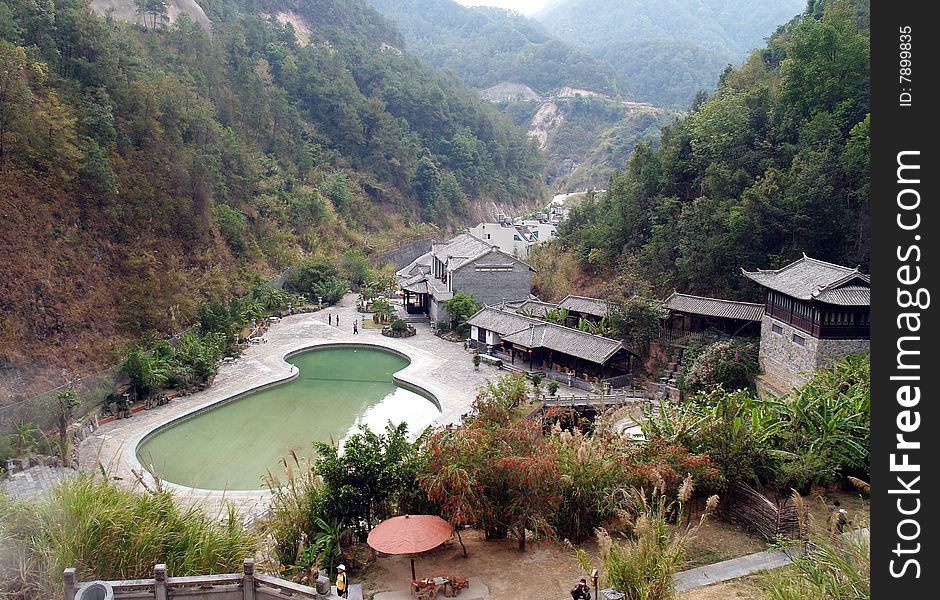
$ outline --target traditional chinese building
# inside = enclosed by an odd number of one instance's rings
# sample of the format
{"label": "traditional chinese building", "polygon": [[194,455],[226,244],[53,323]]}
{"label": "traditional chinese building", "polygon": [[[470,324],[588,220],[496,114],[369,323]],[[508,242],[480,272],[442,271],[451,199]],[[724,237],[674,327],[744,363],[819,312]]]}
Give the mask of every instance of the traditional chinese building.
{"label": "traditional chinese building", "polygon": [[761,324],[764,313],[764,304],[759,304],[685,294],[675,292],[664,300],[662,306],[665,312],[664,327],[668,339],[677,343],[684,339],[712,335],[716,337],[759,337]]}
{"label": "traditional chinese building", "polygon": [[509,363],[529,371],[543,371],[548,377],[591,390],[591,384],[604,384],[610,387],[623,387],[629,384],[633,353],[620,341],[566,327],[495,306],[486,306],[470,318],[468,322],[471,327],[470,345],[482,353],[497,353]]}
{"label": "traditional chinese building", "polygon": [[870,351],[870,277],[858,270],[810,258],[804,254],[802,258],[780,269],[774,270],[743,271],[744,276],[761,285],[767,292],[761,326],[760,361],[766,383],[780,391],[787,391],[806,382],[811,372],[850,353]]}

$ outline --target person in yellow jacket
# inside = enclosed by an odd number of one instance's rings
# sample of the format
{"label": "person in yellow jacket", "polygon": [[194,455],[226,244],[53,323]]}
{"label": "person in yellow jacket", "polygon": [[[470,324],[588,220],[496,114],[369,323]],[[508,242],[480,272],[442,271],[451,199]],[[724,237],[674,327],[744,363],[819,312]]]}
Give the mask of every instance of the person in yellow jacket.
{"label": "person in yellow jacket", "polygon": [[341,597],[348,598],[348,582],[345,567],[342,563],[337,566],[337,575],[336,582],[337,594]]}

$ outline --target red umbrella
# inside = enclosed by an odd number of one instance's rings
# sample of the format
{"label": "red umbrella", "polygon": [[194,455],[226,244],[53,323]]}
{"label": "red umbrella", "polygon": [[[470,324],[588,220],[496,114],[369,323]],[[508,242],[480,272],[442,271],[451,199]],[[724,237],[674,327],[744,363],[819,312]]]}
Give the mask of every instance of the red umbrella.
{"label": "red umbrella", "polygon": [[[382,553],[396,555],[421,553],[439,546],[451,537],[453,529],[450,523],[436,515],[405,515],[392,518],[382,522],[369,533],[367,541],[369,546]],[[411,558],[412,578],[416,580],[414,562]]]}

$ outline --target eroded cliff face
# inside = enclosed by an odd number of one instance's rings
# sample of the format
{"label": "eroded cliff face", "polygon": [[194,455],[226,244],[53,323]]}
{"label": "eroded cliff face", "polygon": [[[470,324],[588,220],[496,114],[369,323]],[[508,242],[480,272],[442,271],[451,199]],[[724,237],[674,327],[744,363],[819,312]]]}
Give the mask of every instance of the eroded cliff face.
{"label": "eroded cliff face", "polygon": [[531,120],[528,131],[529,136],[537,140],[541,149],[545,149],[550,137],[557,132],[565,121],[565,114],[554,99],[543,102]]}
{"label": "eroded cliff face", "polygon": [[[110,17],[131,23],[144,22],[143,16],[138,15],[134,0],[92,0],[90,6],[95,12],[105,17]],[[179,15],[184,13],[206,30],[211,29],[211,22],[201,7],[193,0],[166,0],[168,7],[169,24],[175,22]]]}

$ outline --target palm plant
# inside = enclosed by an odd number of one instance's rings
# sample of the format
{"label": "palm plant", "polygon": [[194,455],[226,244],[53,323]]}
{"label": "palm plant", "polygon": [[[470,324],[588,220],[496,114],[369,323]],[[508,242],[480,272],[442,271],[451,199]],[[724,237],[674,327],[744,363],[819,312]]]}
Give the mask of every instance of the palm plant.
{"label": "palm plant", "polygon": [[335,568],[342,554],[342,541],[349,531],[336,521],[329,523],[320,517],[316,517],[315,522],[320,531],[314,538],[313,549],[316,556],[316,562],[322,568],[326,568],[332,577],[335,573]]}
{"label": "palm plant", "polygon": [[167,357],[156,353],[148,353],[140,349],[132,349],[126,356],[121,368],[122,372],[128,376],[137,398],[146,398],[167,384],[172,366]]}
{"label": "palm plant", "polygon": [[20,419],[14,423],[14,430],[10,437],[10,443],[15,455],[19,456],[26,453],[35,448],[39,441],[38,436],[42,434],[39,429],[31,422],[25,419]]}

